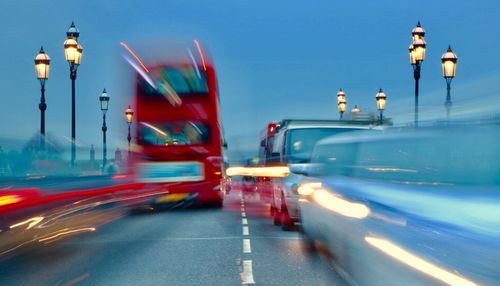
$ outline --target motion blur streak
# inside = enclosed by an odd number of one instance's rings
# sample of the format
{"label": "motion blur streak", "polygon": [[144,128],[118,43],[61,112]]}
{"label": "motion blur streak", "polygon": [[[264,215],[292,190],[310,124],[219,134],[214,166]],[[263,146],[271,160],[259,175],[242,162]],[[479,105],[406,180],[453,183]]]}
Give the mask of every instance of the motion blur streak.
{"label": "motion blur streak", "polygon": [[412,173],[416,173],[419,171],[410,169],[392,168],[379,168],[372,167],[366,169],[373,172],[399,172]]}
{"label": "motion blur streak", "polygon": [[23,242],[20,244],[16,245],[16,246],[1,252],[0,253],[0,257],[4,255],[8,254],[19,249],[24,246],[35,241],[35,239],[34,239],[27,241]]}
{"label": "motion blur streak", "polygon": [[76,278],[69,281],[59,286],[70,286],[75,285],[90,277],[90,273],[86,273],[82,275],[77,277]]}
{"label": "motion blur streak", "polygon": [[66,235],[71,234],[82,232],[87,232],[94,231],[97,229],[93,227],[88,227],[86,228],[82,228],[70,230],[64,230],[48,237],[45,237],[38,240],[40,242],[45,242],[50,240],[54,240],[55,238],[59,238]]}
{"label": "motion blur streak", "polygon": [[289,175],[290,171],[287,166],[282,166],[278,167],[229,167],[226,171],[228,176],[247,176],[268,177],[285,177]]}
{"label": "motion blur streak", "polygon": [[10,226],[10,229],[17,228],[15,227],[21,226],[25,224],[29,223],[26,229],[30,229],[44,219],[44,217],[33,217],[21,222],[15,224]]}
{"label": "motion blur streak", "polygon": [[174,106],[177,106],[182,104],[182,100],[181,99],[173,87],[169,84],[167,80],[163,79],[162,79],[157,82],[157,90],[164,95],[167,100]]}
{"label": "motion blur streak", "polygon": [[112,178],[113,180],[126,179],[131,178],[131,175],[125,174],[120,174],[116,175],[113,175]]}
{"label": "motion blur streak", "polygon": [[201,79],[201,75],[197,64],[196,65],[196,61],[191,51],[192,50],[188,48],[187,50],[188,54],[189,55],[194,67],[195,67],[195,69],[198,79]]}
{"label": "motion blur streak", "polygon": [[311,183],[306,183],[302,184],[298,187],[297,191],[299,195],[308,196],[312,194],[317,190],[321,188],[322,186],[321,182],[309,182]]}
{"label": "motion blur streak", "polygon": [[150,72],[149,71],[142,61],[140,59],[133,50],[129,48],[127,44],[123,42],[120,42],[120,45],[122,45],[136,60],[146,72]]}
{"label": "motion blur streak", "polygon": [[0,206],[2,206],[16,203],[20,201],[21,200],[18,196],[12,195],[8,195],[6,196],[0,196]]}
{"label": "motion blur streak", "polygon": [[344,216],[360,219],[366,218],[370,213],[370,209],[363,204],[359,203],[353,203],[341,198],[337,197],[329,192],[329,191],[324,189],[320,189],[313,192],[313,197],[316,202],[323,207]]}
{"label": "motion blur streak", "polygon": [[443,269],[414,255],[394,244],[386,240],[379,238],[367,236],[365,239],[368,243],[388,255],[413,268],[450,285],[468,286],[479,285],[477,284]]}
{"label": "motion blur streak", "polygon": [[203,68],[206,72],[206,67],[204,55],[203,55],[201,47],[198,41],[195,38],[194,42],[200,55],[202,62]]}
{"label": "motion blur streak", "polygon": [[140,122],[140,124],[150,128],[162,135],[166,137],[167,137],[167,134],[165,132],[158,128],[148,123],[144,122]]}
{"label": "motion blur streak", "polygon": [[[149,85],[156,89],[156,86],[152,80],[147,73],[143,70],[134,62],[128,57],[127,56],[123,56],[126,61],[136,70],[138,74],[140,74]],[[68,137],[68,141],[70,140]]]}

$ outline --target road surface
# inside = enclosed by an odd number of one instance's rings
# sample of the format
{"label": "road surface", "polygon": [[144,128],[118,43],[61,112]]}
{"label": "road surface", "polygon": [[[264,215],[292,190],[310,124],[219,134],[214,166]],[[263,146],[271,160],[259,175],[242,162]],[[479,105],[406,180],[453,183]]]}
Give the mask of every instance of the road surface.
{"label": "road surface", "polygon": [[272,224],[267,207],[250,198],[242,198],[239,192],[234,191],[226,199],[224,209],[203,208],[174,210],[130,215],[99,228],[95,232],[83,234],[73,238],[33,250],[0,263],[0,285],[243,285],[247,284],[264,285],[345,285],[333,269],[332,265],[325,256],[303,252],[301,235],[297,232],[285,232]]}

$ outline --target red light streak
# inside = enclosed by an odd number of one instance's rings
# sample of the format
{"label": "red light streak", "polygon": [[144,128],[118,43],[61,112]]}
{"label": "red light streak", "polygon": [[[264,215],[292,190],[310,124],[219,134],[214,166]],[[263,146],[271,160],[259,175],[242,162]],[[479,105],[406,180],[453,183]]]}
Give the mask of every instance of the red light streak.
{"label": "red light streak", "polygon": [[120,42],[120,45],[122,45],[136,60],[146,72],[150,72],[140,59],[133,51],[133,50],[128,47],[128,45],[123,42]]}
{"label": "red light streak", "polygon": [[204,56],[202,52],[201,47],[198,41],[195,38],[194,42],[196,46],[201,58],[204,71],[206,71],[206,66]]}
{"label": "red light streak", "polygon": [[112,178],[114,180],[122,179],[126,179],[130,177],[132,177],[126,174],[119,174],[117,175],[113,175]]}

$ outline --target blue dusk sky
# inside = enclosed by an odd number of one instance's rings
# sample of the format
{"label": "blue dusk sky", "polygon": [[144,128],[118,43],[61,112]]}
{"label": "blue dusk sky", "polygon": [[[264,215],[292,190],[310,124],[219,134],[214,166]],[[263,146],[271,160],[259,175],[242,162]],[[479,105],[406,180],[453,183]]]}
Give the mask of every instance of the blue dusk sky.
{"label": "blue dusk sky", "polygon": [[52,60],[50,79],[47,83],[47,133],[70,137],[70,84],[68,63],[64,60],[63,44],[69,24],[74,21],[81,33],[79,40],[84,47],[83,61],[78,71],[77,88],[77,139],[82,146],[101,145],[101,114],[98,97],[105,86],[111,97],[108,128],[110,149],[127,146],[123,113],[130,99],[124,90],[119,41],[145,41],[153,39],[197,39],[211,51],[217,69],[221,103],[221,116],[230,146],[232,138],[235,148],[257,145],[257,134],[270,121],[285,118],[306,118],[337,119],[336,94],[339,88],[345,89],[349,109],[358,104],[362,110],[375,110],[375,94],[381,86],[388,96],[386,115],[393,118],[396,124],[405,124],[413,119],[414,83],[408,53],[412,29],[419,20],[426,30],[427,56],[422,68],[420,105],[423,118],[444,118],[445,82],[441,75],[440,58],[450,43],[459,58],[457,75],[452,84],[453,111],[456,116],[471,113],[499,113],[500,58],[498,54],[500,43],[500,2],[496,1],[309,1],[225,1],[187,0],[182,1],[152,0],[131,1],[103,0],[71,1],[67,0],[33,1],[3,1],[0,5],[0,50],[2,57],[0,65],[1,97],[0,138],[25,140],[38,131],[40,116],[38,109],[40,86],[35,77],[33,59],[42,45]]}

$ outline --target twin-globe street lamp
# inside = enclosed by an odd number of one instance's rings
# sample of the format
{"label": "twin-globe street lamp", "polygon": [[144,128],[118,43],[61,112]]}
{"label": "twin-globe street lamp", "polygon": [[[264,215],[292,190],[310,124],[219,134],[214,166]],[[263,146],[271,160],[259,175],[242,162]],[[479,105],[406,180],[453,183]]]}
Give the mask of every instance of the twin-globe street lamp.
{"label": "twin-globe street lamp", "polygon": [[35,63],[35,69],[37,78],[40,82],[41,86],[41,97],[39,105],[39,108],[41,112],[40,133],[41,137],[40,146],[42,151],[45,150],[45,110],[47,109],[47,105],[45,101],[45,83],[47,79],[48,81],[50,69],[50,58],[45,52],[42,46],[39,52],[34,59]]}
{"label": "twin-globe street lamp", "polygon": [[131,126],[133,118],[133,115],[134,113],[130,106],[131,105],[129,105],[125,112],[126,121],[128,126],[128,134],[127,138],[128,142],[128,158],[130,158],[130,151],[131,135]]}
{"label": "twin-globe street lamp", "polygon": [[418,127],[418,104],[419,84],[421,65],[425,58],[426,47],[425,36],[425,31],[419,21],[416,26],[412,31],[412,43],[409,48],[410,62],[413,67],[415,83],[415,100],[414,123],[415,127]]}
{"label": "twin-globe street lamp", "polygon": [[[416,26],[412,31],[412,43],[409,48],[410,60],[411,65],[413,66],[415,83],[415,127],[418,127],[418,102],[419,84],[421,65],[425,58],[426,49],[425,32],[419,21]],[[456,71],[457,56],[451,49],[450,45],[448,49],[443,55],[441,59],[443,76],[445,78],[447,85],[447,93],[445,105],[447,116],[447,121],[449,121],[451,107],[452,105],[450,92],[452,79],[455,77]]]}
{"label": "twin-globe street lamp", "polygon": [[[380,112],[380,124],[384,123],[383,122],[383,111],[385,110],[386,106],[387,97],[386,96],[382,89],[383,88],[380,88],[376,95],[376,106],[377,108]],[[337,94],[338,110],[340,114],[340,119],[341,121],[343,117],[343,113],[344,113],[346,109],[346,104],[345,93],[341,88]],[[359,106],[355,105],[351,112],[354,113],[360,112]]]}
{"label": "twin-globe street lamp", "polygon": [[447,94],[445,104],[446,111],[447,117],[447,123],[449,120],[451,107],[452,107],[451,97],[450,92],[452,79],[455,77],[456,73],[457,56],[452,50],[450,45],[447,51],[443,54],[441,58],[442,66],[442,72],[447,84]]}
{"label": "twin-globe street lamp", "polygon": [[106,122],[106,112],[108,111],[109,103],[110,98],[106,91],[105,87],[102,93],[99,98],[101,111],[103,112],[103,123],[102,127],[103,137],[103,166],[102,168],[104,172],[106,164],[107,162],[107,158],[106,137],[106,133],[107,129]]}
{"label": "twin-globe street lamp", "polygon": [[343,116],[344,111],[345,113],[346,107],[346,103],[345,94],[343,90],[342,91],[342,87],[337,94],[338,106],[338,110],[340,114],[340,120],[342,120]]}
{"label": "twin-globe street lamp", "polygon": [[76,128],[75,123],[76,119],[75,104],[75,81],[77,77],[77,70],[81,62],[82,55],[83,49],[81,45],[77,41],[80,33],[76,27],[73,22],[72,22],[70,27],[66,33],[67,37],[66,41],[64,43],[65,57],[69,64],[70,68],[70,77],[72,84],[72,123],[71,127],[72,132],[71,137],[72,141],[71,158],[71,166],[75,166],[76,154]]}

